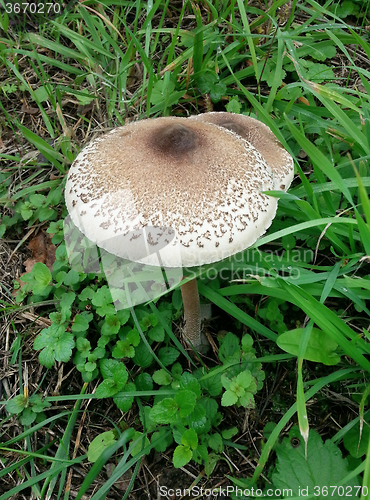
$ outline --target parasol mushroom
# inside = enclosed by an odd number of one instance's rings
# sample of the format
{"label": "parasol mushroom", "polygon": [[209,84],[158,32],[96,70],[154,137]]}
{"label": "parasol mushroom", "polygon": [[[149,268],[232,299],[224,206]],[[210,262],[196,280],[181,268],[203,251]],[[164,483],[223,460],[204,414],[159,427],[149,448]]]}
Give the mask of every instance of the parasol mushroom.
{"label": "parasol mushroom", "polygon": [[[260,192],[275,188],[272,171],[256,148],[232,131],[196,119],[166,117],[139,121],[113,130],[90,143],[77,157],[69,171],[65,193],[66,204],[73,222],[86,237],[100,247],[119,257],[152,265],[178,268],[199,266],[221,260],[251,246],[269,227],[276,213],[277,200]],[[182,285],[185,321],[185,340],[198,350],[203,348],[204,337],[200,333],[199,301],[196,279]],[[160,258],[149,248],[157,244],[161,238]],[[163,234],[171,234],[163,245]],[[137,251],[141,241],[141,249]]]}

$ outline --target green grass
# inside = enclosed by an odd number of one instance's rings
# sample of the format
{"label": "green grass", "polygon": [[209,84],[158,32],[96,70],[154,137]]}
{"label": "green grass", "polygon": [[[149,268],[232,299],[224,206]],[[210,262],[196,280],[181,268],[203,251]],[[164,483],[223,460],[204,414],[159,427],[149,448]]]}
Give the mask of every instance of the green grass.
{"label": "green grass", "polygon": [[[357,425],[368,427],[367,400],[369,383],[370,215],[370,130],[369,35],[370,15],[367,1],[302,1],[250,2],[232,1],[172,2],[159,0],[151,2],[84,2],[47,23],[19,32],[3,13],[0,19],[0,189],[3,280],[0,284],[6,379],[0,438],[1,477],[0,500],[20,494],[37,498],[104,498],[113,491],[122,498],[137,498],[151,490],[143,470],[144,464],[155,477],[167,466],[163,455],[160,468],[153,462],[154,449],[172,459],[174,446],[188,446],[180,441],[166,444],[164,435],[153,435],[160,427],[146,410],[164,399],[176,400],[184,371],[193,371],[200,388],[225,372],[232,379],[241,359],[216,339],[221,330],[232,332],[240,339],[247,333],[254,339],[255,367],[260,361],[267,380],[254,396],[257,408],[248,415],[249,435],[244,435],[245,408],[220,406],[220,392],[206,397],[217,402],[219,417],[212,413],[208,398],[206,413],[213,426],[197,438],[208,450],[208,458],[190,462],[195,484],[213,487],[224,473],[234,480],[265,488],[264,476],[271,479],[276,462],[277,443],[296,422],[306,440],[311,427],[340,447],[343,457],[349,457],[347,481],[351,475],[368,487],[370,466],[367,452],[360,456],[342,440]],[[187,116],[212,110],[241,112],[265,122],[295,159],[296,177],[288,193],[270,193],[280,198],[277,216],[267,234],[242,256],[211,266],[218,272],[210,279],[210,265],[197,273],[201,298],[216,305],[219,319],[209,325],[220,353],[200,361],[189,356],[175,336],[183,314],[179,288],[149,304],[137,307],[132,314],[120,312],[117,318],[103,278],[71,271],[66,254],[62,222],[67,215],[63,194],[67,171],[79,151],[96,135],[134,120],[170,115]],[[17,298],[13,297],[13,281],[30,253],[26,246],[42,231],[53,238],[44,240],[43,250],[53,252],[51,244],[56,246],[56,261],[51,269],[36,267]],[[312,328],[334,343],[341,362],[330,366],[306,357],[309,348],[325,349],[313,343]],[[118,386],[112,363],[104,368],[102,358],[113,363],[115,348],[136,353],[124,358],[128,379],[124,402],[117,403]],[[113,430],[115,442],[106,448],[94,464],[89,461],[89,444],[101,433]],[[277,347],[278,335],[299,328],[304,329],[295,355]],[[32,344],[42,328],[40,318],[44,318],[44,351],[39,360]],[[183,473],[181,484],[189,488],[193,480]],[[48,341],[60,350],[47,353]],[[116,480],[126,473],[125,487]],[[285,373],[287,377],[276,381],[275,373]],[[273,421],[272,433],[262,428]],[[248,461],[241,462],[238,446]],[[235,425],[238,434],[227,434]],[[106,465],[117,467],[108,474]]]}

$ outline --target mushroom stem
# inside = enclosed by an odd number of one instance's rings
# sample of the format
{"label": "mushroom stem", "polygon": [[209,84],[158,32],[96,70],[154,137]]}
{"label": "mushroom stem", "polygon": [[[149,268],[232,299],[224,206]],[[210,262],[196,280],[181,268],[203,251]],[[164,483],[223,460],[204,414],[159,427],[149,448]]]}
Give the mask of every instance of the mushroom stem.
{"label": "mushroom stem", "polygon": [[201,344],[201,336],[200,329],[201,325],[200,314],[200,303],[197,282],[195,278],[181,286],[181,291],[184,308],[185,330],[184,337],[187,342],[190,341],[194,348],[198,348]]}

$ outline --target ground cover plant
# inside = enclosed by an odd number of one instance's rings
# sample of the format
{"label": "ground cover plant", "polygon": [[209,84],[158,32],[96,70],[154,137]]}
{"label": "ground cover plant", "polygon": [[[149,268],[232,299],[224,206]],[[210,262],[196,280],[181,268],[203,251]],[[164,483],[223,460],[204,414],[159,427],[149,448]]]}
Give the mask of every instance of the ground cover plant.
{"label": "ground cover plant", "polygon": [[[367,1],[275,1],[121,2],[88,0],[72,5],[58,16],[44,21],[29,16],[23,24],[0,3],[0,118],[1,288],[1,350],[2,354],[0,456],[0,500],[10,498],[131,498],[172,497],[169,488],[180,488],[186,498],[228,487],[231,498],[252,498],[271,491],[270,498],[369,497],[369,383],[370,214],[369,35],[370,17]],[[213,318],[203,326],[213,346],[207,356],[193,357],[178,340],[183,320],[180,288],[153,301],[117,312],[104,275],[79,271],[68,259],[64,227],[67,215],[63,193],[68,168],[83,146],[101,133],[134,120],[162,116],[187,116],[213,110],[248,114],[266,123],[295,159],[296,176],[288,193],[269,193],[280,198],[278,212],[271,228],[251,249],[228,260],[197,270],[200,296],[213,307]]]}

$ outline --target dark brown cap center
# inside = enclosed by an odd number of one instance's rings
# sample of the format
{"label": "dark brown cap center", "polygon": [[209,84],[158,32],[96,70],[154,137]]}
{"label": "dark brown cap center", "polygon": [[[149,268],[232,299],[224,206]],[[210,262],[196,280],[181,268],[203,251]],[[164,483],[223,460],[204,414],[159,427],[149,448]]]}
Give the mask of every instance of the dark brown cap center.
{"label": "dark brown cap center", "polygon": [[159,151],[163,154],[174,156],[186,154],[195,150],[197,146],[197,141],[193,130],[181,124],[176,123],[174,124],[167,125],[154,132],[151,137],[151,144],[154,149]]}

